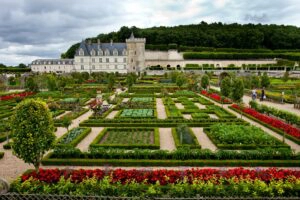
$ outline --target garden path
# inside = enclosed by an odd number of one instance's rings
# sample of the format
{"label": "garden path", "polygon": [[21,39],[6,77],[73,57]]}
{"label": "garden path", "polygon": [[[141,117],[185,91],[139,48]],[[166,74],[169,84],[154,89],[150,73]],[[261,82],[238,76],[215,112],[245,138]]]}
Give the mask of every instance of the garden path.
{"label": "garden path", "polygon": [[[250,123],[250,124],[260,128],[270,135],[282,141],[283,136],[282,136],[268,128],[244,116],[241,118],[245,121]],[[292,141],[286,138],[285,141],[285,143],[289,145],[296,153],[300,152],[300,145],[299,145]],[[228,108],[230,105],[226,104],[228,105],[224,105],[223,108],[229,112],[232,113],[237,116],[240,117],[240,114]],[[210,99],[203,95],[200,96],[204,98],[205,98],[210,101],[219,106],[222,107],[222,105],[214,101],[211,101]]]}
{"label": "garden path", "polygon": [[111,111],[106,117],[106,119],[112,119],[116,116],[119,111],[115,110]]}
{"label": "garden path", "polygon": [[88,150],[89,146],[92,142],[103,129],[103,127],[93,127],[92,129],[91,127],[91,132],[79,143],[76,147],[82,151],[83,152],[89,151]]}
{"label": "garden path", "polygon": [[203,129],[204,128],[194,127],[192,128],[191,128],[199,143],[201,147],[201,149],[208,149],[212,151],[216,151],[217,149],[217,148],[208,137],[204,132]]}
{"label": "garden path", "polygon": [[184,109],[184,105],[181,103],[175,103],[175,106],[179,109]]}
{"label": "garden path", "polygon": [[159,128],[160,142],[160,149],[163,150],[167,150],[172,151],[176,149],[175,143],[173,138],[171,128]]}
{"label": "garden path", "polygon": [[206,105],[203,105],[199,103],[193,103],[200,109],[206,109]]}
{"label": "garden path", "polygon": [[166,119],[167,117],[165,109],[165,107],[161,98],[156,98],[156,103],[157,115],[158,119]]}
{"label": "garden path", "polygon": [[66,111],[60,115],[57,116],[53,119],[59,119],[66,115],[67,114],[71,112],[72,111]]}
{"label": "garden path", "polygon": [[[293,104],[283,103],[285,104],[276,103],[268,101],[261,101],[257,100],[256,102],[259,104],[261,104],[272,107],[278,109],[283,110],[296,114],[300,116],[300,111],[299,109],[295,109]],[[245,95],[243,97],[243,102],[244,102],[249,105],[249,102],[253,99],[249,96]],[[213,89],[220,91],[220,87],[210,86]]]}

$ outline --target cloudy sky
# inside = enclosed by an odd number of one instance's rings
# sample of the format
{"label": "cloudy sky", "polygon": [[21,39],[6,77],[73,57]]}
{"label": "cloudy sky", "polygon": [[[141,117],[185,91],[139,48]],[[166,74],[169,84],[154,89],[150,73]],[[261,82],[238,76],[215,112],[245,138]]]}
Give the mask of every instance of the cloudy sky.
{"label": "cloudy sky", "polygon": [[300,0],[0,0],[0,62],[9,65],[15,65],[21,62],[27,64],[33,60],[39,58],[58,58],[62,52],[66,51],[70,45],[85,38],[112,31],[116,31],[122,26],[134,26],[141,27],[162,26],[167,26],[183,24],[198,23],[202,21],[231,23],[235,22],[242,23],[266,23],[292,25],[300,26]]}

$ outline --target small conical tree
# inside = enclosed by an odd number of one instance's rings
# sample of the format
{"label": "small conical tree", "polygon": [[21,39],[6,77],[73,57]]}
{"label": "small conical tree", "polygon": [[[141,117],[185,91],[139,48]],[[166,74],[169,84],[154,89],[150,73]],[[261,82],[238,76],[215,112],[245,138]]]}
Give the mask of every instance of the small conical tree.
{"label": "small conical tree", "polygon": [[229,96],[231,92],[231,81],[230,76],[229,78],[228,76],[224,78],[221,82],[221,87],[220,85],[221,93],[222,95],[226,97],[230,97]]}
{"label": "small conical tree", "polygon": [[238,78],[235,78],[232,83],[231,96],[232,100],[236,102],[240,102],[242,100],[244,93],[244,85],[242,79]]}

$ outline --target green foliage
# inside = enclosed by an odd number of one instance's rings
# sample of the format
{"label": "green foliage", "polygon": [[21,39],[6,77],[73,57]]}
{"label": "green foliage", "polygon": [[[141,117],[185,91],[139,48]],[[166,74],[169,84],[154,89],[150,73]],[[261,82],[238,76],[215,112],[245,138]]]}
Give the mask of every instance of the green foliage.
{"label": "green foliage", "polygon": [[72,118],[69,116],[64,116],[60,119],[62,126],[63,124],[63,128],[64,127],[68,130],[69,130],[69,126],[70,126],[72,122]]}
{"label": "green foliage", "polygon": [[186,78],[184,74],[183,73],[179,74],[176,78],[176,84],[179,88],[180,87],[186,82]]}
{"label": "green foliage", "polygon": [[48,76],[47,74],[47,87],[49,91],[55,91],[59,88],[57,88],[56,78],[53,74],[49,74]]}
{"label": "green foliage", "polygon": [[234,80],[233,78],[232,85],[231,94],[231,98],[233,101],[240,102],[242,100],[244,93],[244,87],[243,80],[240,78],[235,78]]}
{"label": "green foliage", "polygon": [[221,82],[220,88],[221,90],[221,94],[226,97],[229,97],[231,92],[231,81],[230,77],[226,76]]}
{"label": "green foliage", "polygon": [[110,73],[107,78],[107,86],[109,91],[112,91],[115,84],[115,75],[112,73]]}
{"label": "green foliage", "polygon": [[27,163],[30,163],[34,165],[37,170],[42,158],[45,152],[49,150],[52,146],[55,139],[53,121],[49,110],[46,104],[40,100],[26,99],[16,106],[14,115],[12,117],[11,123],[12,133],[14,137],[14,141],[12,147],[14,152],[16,156],[22,159]]}
{"label": "green foliage", "polygon": [[251,88],[259,88],[260,86],[260,81],[258,76],[254,75],[252,76],[251,77]]}
{"label": "green foliage", "polygon": [[207,88],[209,85],[209,76],[205,74],[205,76],[204,74],[201,78],[201,87],[205,89],[207,89]]}
{"label": "green foliage", "polygon": [[270,81],[269,77],[265,71],[261,77],[261,86],[266,88],[270,85]]}
{"label": "green foliage", "polygon": [[128,87],[128,89],[132,89],[131,88],[135,82],[136,82],[137,78],[136,74],[132,73],[128,73],[130,74],[127,74],[126,81],[126,83]]}
{"label": "green foliage", "polygon": [[39,89],[38,85],[33,76],[28,76],[30,77],[26,78],[25,84],[25,88],[30,91],[37,92],[39,91]]}
{"label": "green foliage", "polygon": [[289,80],[289,73],[290,72],[286,71],[283,76],[282,79],[285,83],[286,82]]}

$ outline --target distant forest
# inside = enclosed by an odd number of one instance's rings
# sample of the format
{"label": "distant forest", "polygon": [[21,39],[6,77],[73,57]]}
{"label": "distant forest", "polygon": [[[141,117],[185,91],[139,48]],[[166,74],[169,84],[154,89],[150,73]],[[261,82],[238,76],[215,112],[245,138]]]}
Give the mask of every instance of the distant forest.
{"label": "distant forest", "polygon": [[[125,42],[125,39],[129,37],[132,31],[136,37],[142,37],[146,38],[146,48],[156,50],[166,50],[170,48],[176,48],[182,51],[190,50],[195,51],[210,51],[214,48],[247,49],[265,49],[276,50],[280,49],[293,50],[300,49],[300,28],[295,26],[277,25],[247,24],[239,24],[235,23],[231,24],[215,23],[209,24],[205,22],[198,23],[200,24],[183,25],[171,27],[166,27],[164,26],[148,28],[127,27],[125,26],[121,27],[119,31],[106,34],[100,34],[96,37],[90,39],[94,42],[99,39],[103,42],[109,42],[112,38],[114,42]],[[79,42],[71,46],[66,52],[62,54],[62,58],[73,58],[76,50],[79,46]]]}

